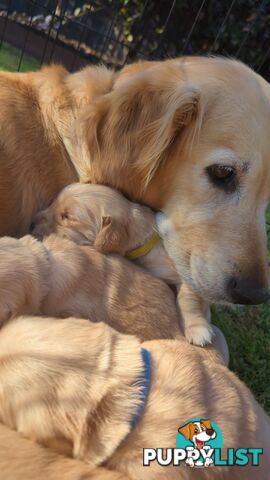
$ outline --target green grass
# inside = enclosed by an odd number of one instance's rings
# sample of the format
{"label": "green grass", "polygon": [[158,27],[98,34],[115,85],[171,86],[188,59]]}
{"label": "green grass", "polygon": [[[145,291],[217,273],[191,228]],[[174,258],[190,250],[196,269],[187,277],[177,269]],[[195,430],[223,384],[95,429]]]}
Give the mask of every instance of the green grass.
{"label": "green grass", "polygon": [[256,307],[239,307],[234,310],[227,310],[217,307],[213,307],[213,322],[220,327],[226,338],[229,346],[230,356],[230,367],[246,384],[252,391],[258,401],[270,415],[270,309],[270,304]]}
{"label": "green grass", "polygon": [[[270,415],[270,301],[267,304],[254,307],[238,307],[234,309],[227,309],[215,306],[212,310],[213,316],[213,323],[220,327],[226,337],[229,346],[230,354],[230,367],[250,388],[258,401]],[[270,208],[267,213],[268,251],[268,258],[270,264]]]}
{"label": "green grass", "polygon": [[[3,42],[2,46],[0,50],[0,70],[5,71],[17,71],[19,65],[21,54],[20,50],[4,42]],[[21,65],[20,70],[21,72],[37,70],[39,67],[39,62],[32,57],[24,54]]]}

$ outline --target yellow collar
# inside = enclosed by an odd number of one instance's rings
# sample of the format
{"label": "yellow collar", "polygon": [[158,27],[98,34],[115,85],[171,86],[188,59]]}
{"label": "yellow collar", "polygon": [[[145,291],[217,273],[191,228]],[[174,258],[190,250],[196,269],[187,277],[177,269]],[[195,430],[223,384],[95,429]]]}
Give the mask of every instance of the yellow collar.
{"label": "yellow collar", "polygon": [[129,260],[134,260],[144,256],[150,252],[158,243],[160,241],[160,237],[157,232],[154,232],[152,236],[141,246],[127,253],[126,256]]}

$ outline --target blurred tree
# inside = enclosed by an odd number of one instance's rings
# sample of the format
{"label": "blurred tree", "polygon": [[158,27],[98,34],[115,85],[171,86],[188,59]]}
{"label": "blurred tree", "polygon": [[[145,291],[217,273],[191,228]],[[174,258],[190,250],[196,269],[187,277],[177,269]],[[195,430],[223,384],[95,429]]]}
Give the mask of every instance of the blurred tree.
{"label": "blurred tree", "polygon": [[5,3],[9,11],[24,12],[27,16],[46,11],[46,15],[57,6],[56,13],[49,22],[50,34],[59,35],[60,40],[77,43],[77,49],[87,53],[87,47],[90,47],[93,61],[103,60],[107,63],[121,66],[125,62],[140,59],[149,59],[172,57],[184,54],[219,54],[239,58],[270,80],[270,0],[93,0],[89,2],[82,0],[0,0],[1,4]]}
{"label": "blurred tree", "polygon": [[125,37],[130,46],[129,59],[136,59],[139,55],[154,58],[160,58],[186,54],[218,54],[239,58],[256,69],[260,68],[262,74],[270,79],[270,0],[234,0],[230,1],[222,0],[178,0],[174,1],[154,0],[149,1],[137,0],[121,0],[122,8],[121,13],[125,27]]}

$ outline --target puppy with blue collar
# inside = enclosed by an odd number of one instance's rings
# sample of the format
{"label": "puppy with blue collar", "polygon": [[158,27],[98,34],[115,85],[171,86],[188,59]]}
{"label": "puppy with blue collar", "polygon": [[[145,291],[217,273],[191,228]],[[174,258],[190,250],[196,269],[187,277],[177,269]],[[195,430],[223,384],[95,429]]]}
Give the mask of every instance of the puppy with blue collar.
{"label": "puppy with blue collar", "polygon": [[[24,316],[10,321],[2,328],[0,336],[0,421],[23,435],[63,455],[73,457],[87,463],[94,473],[101,467],[111,471],[111,480],[118,478],[113,472],[119,472],[120,480],[188,480],[199,478],[203,480],[243,480],[268,480],[270,465],[270,420],[257,403],[248,388],[231,372],[224,365],[216,351],[211,347],[201,349],[189,344],[183,337],[176,340],[157,340],[141,343],[134,337],[118,333],[107,325],[74,318],[60,319],[45,317]],[[191,469],[187,465],[174,466],[170,462],[166,467],[153,462],[147,467],[143,465],[143,448],[175,449],[177,429],[189,419],[198,417],[212,420],[219,428],[223,436],[223,453],[228,449],[249,448],[264,448],[258,466],[215,466],[211,468]],[[197,436],[201,441],[214,434],[205,425],[206,434]]]}

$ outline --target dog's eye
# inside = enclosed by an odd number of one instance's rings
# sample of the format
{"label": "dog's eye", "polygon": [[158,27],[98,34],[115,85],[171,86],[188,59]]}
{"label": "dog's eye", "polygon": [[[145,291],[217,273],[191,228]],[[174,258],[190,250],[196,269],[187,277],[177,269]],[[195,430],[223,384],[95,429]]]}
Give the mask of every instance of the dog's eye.
{"label": "dog's eye", "polygon": [[197,428],[193,431],[196,433],[200,432],[199,431]]}
{"label": "dog's eye", "polygon": [[234,167],[219,164],[215,164],[208,167],[206,169],[207,174],[212,183],[216,186],[222,188],[227,191],[232,191],[236,189],[236,171]]}

